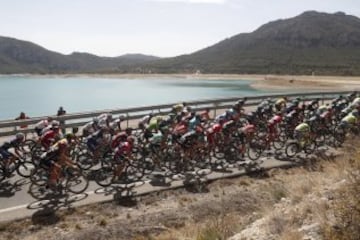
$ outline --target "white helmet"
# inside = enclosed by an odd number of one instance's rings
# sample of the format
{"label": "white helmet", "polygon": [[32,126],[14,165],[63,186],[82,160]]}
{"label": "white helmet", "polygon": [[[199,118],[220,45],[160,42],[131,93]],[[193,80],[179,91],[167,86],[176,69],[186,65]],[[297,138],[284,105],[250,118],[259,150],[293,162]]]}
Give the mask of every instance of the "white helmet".
{"label": "white helmet", "polygon": [[59,121],[53,120],[51,123],[52,126],[54,127],[58,127],[60,125]]}

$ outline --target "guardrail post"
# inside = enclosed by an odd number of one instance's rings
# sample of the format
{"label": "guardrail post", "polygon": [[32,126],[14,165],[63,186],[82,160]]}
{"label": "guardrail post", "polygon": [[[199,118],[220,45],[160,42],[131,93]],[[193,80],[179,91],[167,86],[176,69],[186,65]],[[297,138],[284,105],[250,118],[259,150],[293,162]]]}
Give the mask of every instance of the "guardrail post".
{"label": "guardrail post", "polygon": [[214,114],[213,119],[217,118],[216,117],[216,110],[218,106],[218,103],[214,103]]}
{"label": "guardrail post", "polygon": [[130,114],[126,113],[127,119],[127,129],[129,126],[129,115]]}

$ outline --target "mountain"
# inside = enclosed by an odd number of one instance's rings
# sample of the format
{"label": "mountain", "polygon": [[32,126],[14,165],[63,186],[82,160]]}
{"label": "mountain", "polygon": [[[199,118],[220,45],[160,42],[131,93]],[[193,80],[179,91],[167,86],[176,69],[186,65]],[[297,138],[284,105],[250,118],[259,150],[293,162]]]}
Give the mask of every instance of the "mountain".
{"label": "mountain", "polygon": [[290,19],[273,21],[262,26],[253,32],[239,34],[209,47],[189,55],[184,55],[173,58],[163,59],[147,64],[144,71],[159,72],[194,72],[199,71],[203,73],[224,73],[299,74],[313,74],[360,75],[360,18],[340,12],[334,14],[322,13],[314,11],[309,11]]}
{"label": "mountain", "polygon": [[113,58],[75,52],[69,55],[65,55],[50,51],[35,44],[10,38],[0,37],[0,73],[134,73],[192,73],[196,72],[209,73],[286,74],[299,74],[360,75],[360,19],[341,12],[330,14],[313,11],[309,11],[293,18],[277,20],[267,23],[250,33],[242,33],[222,41],[214,45],[188,55],[183,55],[171,58],[160,58],[138,54],[132,55],[125,55]]}
{"label": "mountain", "polygon": [[56,52],[50,51],[38,45],[28,42],[6,37],[0,37],[0,73],[10,74],[11,73],[76,73],[109,72],[116,71],[119,66],[125,67],[130,65],[139,64],[150,61],[160,59],[157,57],[149,56],[138,54],[129,54],[118,57],[100,57],[92,54],[75,52],[69,55],[64,55]]}

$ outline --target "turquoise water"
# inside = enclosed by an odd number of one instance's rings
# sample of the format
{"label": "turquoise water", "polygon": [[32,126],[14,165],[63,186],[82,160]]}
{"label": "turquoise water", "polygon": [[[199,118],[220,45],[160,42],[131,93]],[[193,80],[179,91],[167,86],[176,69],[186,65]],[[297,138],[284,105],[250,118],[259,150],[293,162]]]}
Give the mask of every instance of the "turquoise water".
{"label": "turquoise water", "polygon": [[163,104],[184,101],[216,98],[225,97],[239,97],[247,95],[258,95],[266,93],[250,87],[251,81],[235,80],[216,80],[173,78],[150,79],[142,78],[135,79],[75,76],[74,77],[52,76],[0,76],[0,119],[14,119],[22,110],[31,117],[43,116],[56,114],[58,108],[61,106],[69,113],[107,109]]}

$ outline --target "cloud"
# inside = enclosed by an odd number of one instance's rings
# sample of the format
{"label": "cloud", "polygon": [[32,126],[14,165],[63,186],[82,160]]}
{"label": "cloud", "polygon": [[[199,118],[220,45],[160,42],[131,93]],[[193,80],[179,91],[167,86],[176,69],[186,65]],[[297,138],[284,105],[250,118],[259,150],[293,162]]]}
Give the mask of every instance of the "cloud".
{"label": "cloud", "polygon": [[228,0],[148,0],[146,1],[155,2],[168,2],[172,3],[170,2],[177,3],[199,3],[216,4],[223,4]]}

